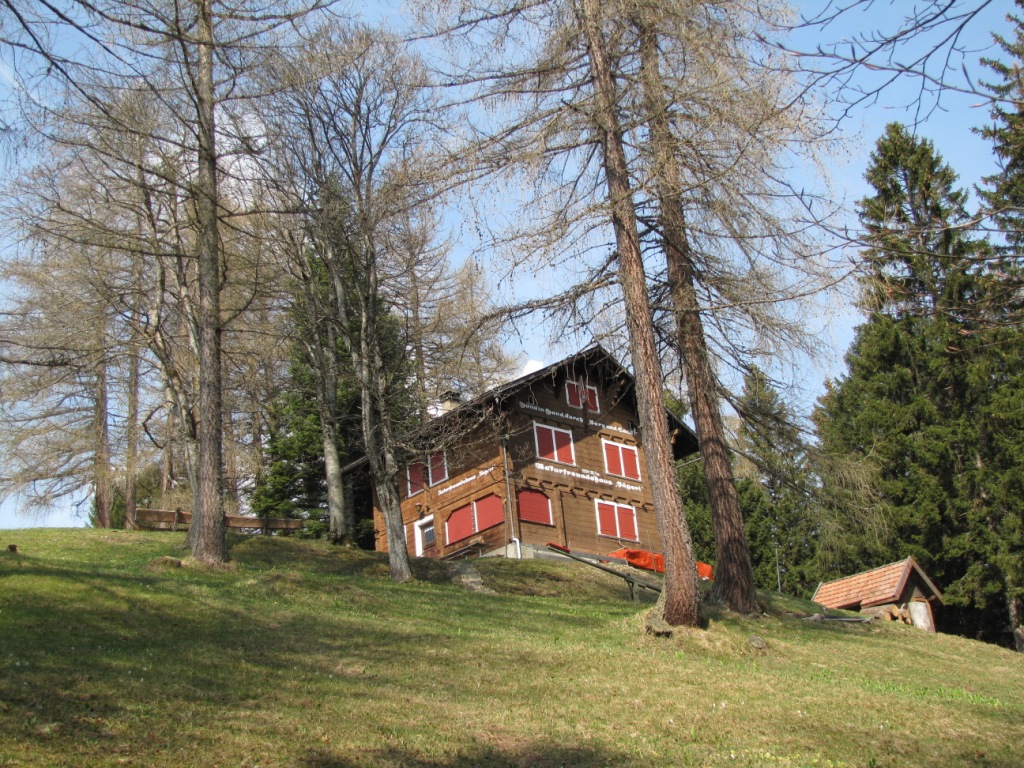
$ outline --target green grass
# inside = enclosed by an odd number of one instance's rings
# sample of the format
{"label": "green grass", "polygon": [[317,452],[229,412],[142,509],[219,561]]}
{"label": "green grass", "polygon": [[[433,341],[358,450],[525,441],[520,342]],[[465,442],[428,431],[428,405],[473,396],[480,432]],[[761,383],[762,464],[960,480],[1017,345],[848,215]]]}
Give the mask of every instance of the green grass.
{"label": "green grass", "polygon": [[[493,594],[474,593],[451,583],[444,565],[418,562],[418,582],[397,586],[387,579],[386,561],[375,553],[341,551],[315,541],[261,537],[233,539],[231,568],[174,567],[161,558],[183,556],[183,534],[79,530],[0,531],[0,766],[297,766],[303,768],[525,766],[1020,766],[1024,760],[1024,658],[1003,649],[892,625],[815,624],[797,619],[810,605],[766,594],[771,614],[752,620],[712,611],[709,626],[664,640],[642,635],[642,607],[629,603],[623,582],[577,564],[481,560],[475,564]],[[749,643],[754,634],[766,642],[764,651]]]}

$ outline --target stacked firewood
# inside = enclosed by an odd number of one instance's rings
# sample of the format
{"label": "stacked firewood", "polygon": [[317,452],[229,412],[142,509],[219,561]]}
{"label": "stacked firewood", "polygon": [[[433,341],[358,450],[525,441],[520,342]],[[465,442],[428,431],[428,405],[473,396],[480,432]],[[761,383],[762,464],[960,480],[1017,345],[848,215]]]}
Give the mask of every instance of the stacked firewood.
{"label": "stacked firewood", "polygon": [[913,624],[909,608],[907,604],[899,606],[895,604],[888,604],[890,605],[881,606],[872,610],[871,613],[878,618],[887,621],[896,621],[911,625]]}

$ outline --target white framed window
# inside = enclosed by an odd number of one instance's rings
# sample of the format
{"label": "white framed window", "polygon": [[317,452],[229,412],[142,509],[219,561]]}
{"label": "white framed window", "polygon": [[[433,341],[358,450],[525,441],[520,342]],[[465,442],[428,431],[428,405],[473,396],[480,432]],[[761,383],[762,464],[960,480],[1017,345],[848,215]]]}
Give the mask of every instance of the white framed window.
{"label": "white framed window", "polygon": [[596,387],[580,381],[566,380],[566,400],[569,406],[575,408],[585,408],[589,411],[595,412],[599,411],[598,391]]}
{"label": "white framed window", "polygon": [[433,486],[448,479],[448,470],[445,450],[437,451],[430,455],[427,466],[428,478],[428,485]]}
{"label": "white framed window", "polygon": [[435,537],[434,518],[432,514],[414,523],[414,533],[415,555],[420,558],[427,549],[435,544]]}
{"label": "white framed window", "polygon": [[498,495],[491,494],[455,510],[450,515],[445,523],[446,543],[451,544],[466,538],[480,531],[499,525],[505,521],[504,510],[504,503]]}
{"label": "white framed window", "polygon": [[531,489],[520,489],[517,494],[519,517],[521,521],[551,526],[554,524],[550,498],[542,491]]}
{"label": "white framed window", "polygon": [[426,461],[419,461],[411,463],[407,468],[407,486],[408,490],[407,497],[411,497],[421,492],[427,487],[431,487],[448,479],[448,470],[445,451],[441,450],[430,454]]}
{"label": "white framed window", "polygon": [[634,480],[640,480],[640,469],[638,447],[607,440],[602,440],[606,469],[606,473]]}
{"label": "white framed window", "polygon": [[538,458],[564,464],[575,465],[575,460],[573,440],[571,431],[534,422],[535,444]]}
{"label": "white framed window", "polygon": [[631,541],[639,541],[636,512],[634,507],[598,499],[595,502],[598,535]]}
{"label": "white framed window", "polygon": [[413,462],[406,468],[407,484],[407,497],[411,497],[423,491],[425,486],[424,481],[424,464],[421,462]]}

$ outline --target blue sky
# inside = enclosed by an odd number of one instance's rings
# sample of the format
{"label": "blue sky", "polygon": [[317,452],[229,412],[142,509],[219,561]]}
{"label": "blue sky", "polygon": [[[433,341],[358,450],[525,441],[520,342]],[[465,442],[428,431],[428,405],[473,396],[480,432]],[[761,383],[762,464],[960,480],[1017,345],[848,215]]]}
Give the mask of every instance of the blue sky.
{"label": "blue sky", "polygon": [[[970,188],[996,169],[989,145],[971,132],[988,121],[988,105],[979,97],[946,92],[939,103],[918,125],[919,134],[932,140],[947,162],[960,174],[962,186]],[[888,122],[914,123],[917,116],[917,85],[911,81],[904,81],[884,91],[875,103],[858,108],[845,123],[844,129],[848,142],[846,157],[838,158],[832,169],[834,191],[850,205],[868,192],[863,177],[871,149]],[[843,370],[842,356],[852,337],[852,329],[860,319],[854,308],[847,306],[840,309],[827,331],[830,351],[801,372],[804,390],[802,407],[809,409],[825,378],[838,376]],[[992,56],[991,32],[999,30],[1009,31],[1004,19],[1014,6],[1011,0],[991,2],[963,39],[970,51],[964,60],[974,74],[983,74],[976,61],[987,51]],[[0,529],[44,526],[59,527],[84,525],[84,521],[71,504],[44,517],[19,515],[20,501],[15,497],[0,504]],[[526,335],[520,348],[526,359],[550,362],[567,350],[550,351],[539,337]],[[886,23],[907,0],[875,3],[866,22],[869,27],[872,18]],[[812,8],[821,3],[804,2],[803,7]]]}

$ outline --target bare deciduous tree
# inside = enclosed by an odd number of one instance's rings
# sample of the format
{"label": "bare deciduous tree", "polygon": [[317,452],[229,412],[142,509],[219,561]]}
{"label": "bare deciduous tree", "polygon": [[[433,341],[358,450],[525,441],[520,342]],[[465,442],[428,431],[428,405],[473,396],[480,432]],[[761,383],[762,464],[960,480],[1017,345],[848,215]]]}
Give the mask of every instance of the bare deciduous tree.
{"label": "bare deciduous tree", "polygon": [[[389,308],[397,289],[388,279],[401,269],[404,256],[397,240],[410,213],[433,198],[428,151],[438,115],[428,97],[425,68],[393,37],[369,28],[327,25],[292,60],[280,63],[282,88],[272,115],[279,132],[277,171],[287,198],[298,200],[294,258],[299,264],[313,258],[326,272],[334,332],[347,353],[360,396],[361,435],[376,498],[387,527],[391,576],[399,582],[411,578],[398,495],[399,450],[407,379],[394,362],[406,359],[405,341]],[[325,357],[320,375],[324,378],[321,397],[328,395],[331,362]],[[312,270],[302,269],[307,279],[320,279]]]}

